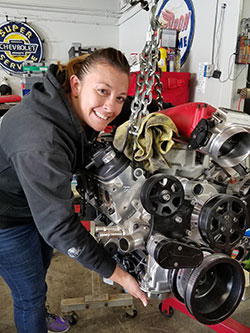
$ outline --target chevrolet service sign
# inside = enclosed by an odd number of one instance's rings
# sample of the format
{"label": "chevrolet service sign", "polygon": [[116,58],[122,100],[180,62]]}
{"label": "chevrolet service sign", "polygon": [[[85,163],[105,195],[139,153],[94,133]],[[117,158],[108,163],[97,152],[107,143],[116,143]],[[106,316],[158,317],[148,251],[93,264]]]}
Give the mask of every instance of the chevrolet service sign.
{"label": "chevrolet service sign", "polygon": [[4,23],[0,25],[0,65],[6,70],[13,73],[22,73],[23,69],[23,63],[27,61],[32,62],[41,62],[43,54],[43,48],[41,40],[37,33],[26,23],[17,22],[13,22],[9,21]]}

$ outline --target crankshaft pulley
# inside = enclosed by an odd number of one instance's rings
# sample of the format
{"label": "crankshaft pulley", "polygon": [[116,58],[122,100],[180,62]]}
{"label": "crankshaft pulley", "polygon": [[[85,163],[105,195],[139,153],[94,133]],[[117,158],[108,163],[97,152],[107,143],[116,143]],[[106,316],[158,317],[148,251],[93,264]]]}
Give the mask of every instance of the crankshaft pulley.
{"label": "crankshaft pulley", "polygon": [[206,325],[212,325],[220,323],[229,317],[237,307],[240,302],[244,292],[245,280],[244,274],[241,266],[237,261],[222,253],[216,253],[212,254],[206,253],[201,265],[193,269],[186,269],[172,270],[172,278],[171,276],[172,290],[177,298],[177,299],[184,303],[191,314],[200,322]]}

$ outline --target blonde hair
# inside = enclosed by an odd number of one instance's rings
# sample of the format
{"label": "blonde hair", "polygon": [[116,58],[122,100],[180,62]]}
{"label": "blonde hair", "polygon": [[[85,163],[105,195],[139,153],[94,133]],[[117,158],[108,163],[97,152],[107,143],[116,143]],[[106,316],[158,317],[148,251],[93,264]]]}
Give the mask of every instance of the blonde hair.
{"label": "blonde hair", "polygon": [[81,81],[87,73],[89,73],[90,69],[94,66],[101,63],[106,64],[113,66],[121,71],[125,73],[129,76],[130,71],[130,67],[126,58],[119,50],[112,48],[102,48],[104,49],[99,49],[94,52],[90,54],[86,54],[73,58],[65,65],[63,65],[58,61],[58,69],[57,74],[60,75],[64,72],[64,82],[62,83],[62,87],[66,93],[71,92],[70,81],[70,77],[75,74]]}

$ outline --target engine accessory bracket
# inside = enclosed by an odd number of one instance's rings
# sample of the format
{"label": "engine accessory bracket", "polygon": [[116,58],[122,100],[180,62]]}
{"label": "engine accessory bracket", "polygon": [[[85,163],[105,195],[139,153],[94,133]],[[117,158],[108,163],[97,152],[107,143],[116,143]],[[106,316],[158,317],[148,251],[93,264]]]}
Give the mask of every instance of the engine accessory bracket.
{"label": "engine accessory bracket", "polygon": [[206,145],[206,143],[208,135],[208,131],[209,125],[208,127],[208,122],[206,119],[202,118],[199,122],[195,128],[192,132],[189,140],[189,144],[192,149],[196,149]]}
{"label": "engine accessory bracket", "polygon": [[202,251],[200,249],[179,242],[173,241],[161,241],[155,249],[154,257],[160,266],[165,269],[170,268],[180,268],[195,267],[201,264],[203,257]]}

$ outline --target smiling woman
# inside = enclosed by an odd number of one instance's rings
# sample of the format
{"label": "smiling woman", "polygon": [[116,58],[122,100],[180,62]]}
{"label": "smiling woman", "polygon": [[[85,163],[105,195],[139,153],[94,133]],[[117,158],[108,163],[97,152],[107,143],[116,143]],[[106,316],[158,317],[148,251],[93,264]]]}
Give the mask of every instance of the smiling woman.
{"label": "smiling woman", "polygon": [[126,98],[129,85],[129,66],[126,59],[121,52],[111,48],[99,50],[90,55],[85,55],[72,59],[67,66],[59,67],[59,72],[65,72],[65,81],[62,85],[71,104],[78,118],[83,126],[87,125],[97,131],[104,130],[108,124],[118,116],[121,111],[124,102]]}
{"label": "smiling woman", "polygon": [[35,83],[30,93],[16,106],[6,113],[1,122],[0,139],[0,274],[11,289],[14,301],[15,321],[18,332],[37,333],[44,333],[53,326],[57,325],[56,331],[65,332],[69,327],[69,323],[56,316],[51,316],[46,313],[45,302],[47,289],[45,279],[53,251],[52,246],[77,261],[84,266],[120,284],[132,295],[138,298],[146,305],[147,299],[134,278],[120,267],[112,257],[81,225],[80,218],[74,211],[74,198],[71,186],[72,176],[85,165],[85,147],[94,143],[98,131],[102,130],[120,114],[126,97],[129,83],[129,65],[124,55],[119,51],[112,48],[101,49],[90,55],[72,59],[66,66],[51,64],[43,83]]}
{"label": "smiling woman", "polygon": [[72,75],[70,79],[71,88],[71,92],[67,95],[77,115],[83,126],[87,125],[98,131],[104,130],[108,124],[120,114],[123,104],[127,96],[127,92],[129,84],[128,75],[120,70],[108,64],[98,64],[92,66],[87,74],[86,73],[81,81],[76,75]]}

